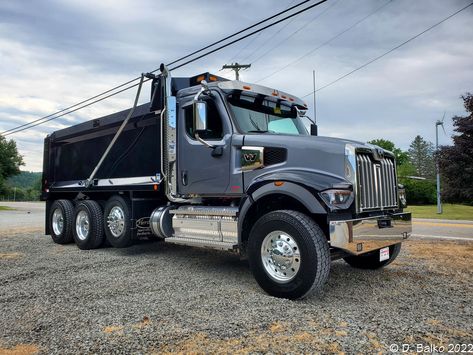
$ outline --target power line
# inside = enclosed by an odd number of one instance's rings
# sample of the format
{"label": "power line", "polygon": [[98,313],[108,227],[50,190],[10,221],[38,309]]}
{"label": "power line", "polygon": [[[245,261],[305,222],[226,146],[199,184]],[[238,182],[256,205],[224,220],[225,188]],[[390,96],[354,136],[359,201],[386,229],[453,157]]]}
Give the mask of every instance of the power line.
{"label": "power line", "polygon": [[[139,83],[138,83],[131,85],[120,90],[116,92],[90,102],[82,106],[78,107],[75,108],[69,111],[61,113],[62,114],[52,117],[51,117],[43,121],[32,124],[27,127],[24,127],[8,133],[1,135],[6,136],[20,132],[43,124],[61,117],[92,105],[113,96],[128,90],[139,85]],[[143,83],[148,81],[151,79],[145,79],[144,78]]]}
{"label": "power line", "polygon": [[293,65],[301,60],[317,51],[319,49],[328,44],[342,35],[355,27],[370,17],[375,14],[387,5],[393,1],[390,0],[385,3],[376,9],[372,12],[365,16],[334,36],[329,39],[293,61],[285,65],[281,68],[266,76],[255,81],[256,84],[271,77],[285,69]]}
{"label": "power line", "polygon": [[[238,56],[256,40],[261,34],[261,32],[260,32],[250,40],[235,53],[232,58],[226,61],[226,63],[230,63],[234,61],[234,59],[238,59]],[[293,5],[296,0],[292,0],[288,6],[287,5],[286,10]]]}
{"label": "power line", "polygon": [[[303,25],[282,40],[276,42],[276,44],[260,55],[255,59],[251,61],[251,65],[263,58],[269,53],[283,44],[303,29],[312,23],[317,19],[322,16],[327,12],[334,6],[337,4],[338,0],[335,0],[333,3],[321,12],[315,16]],[[274,36],[267,40],[270,41]],[[256,52],[256,51],[252,53],[252,54]]]}
{"label": "power line", "polygon": [[[419,33],[398,45],[392,48],[386,52],[372,59],[360,66],[345,74],[333,81],[319,88],[315,92],[320,91],[330,86],[363,68],[367,66],[389,54],[422,35],[443,23],[458,14],[465,10],[469,7],[473,5],[473,2],[464,7],[431,26]],[[304,98],[315,93],[313,91],[301,97]]]}
{"label": "power line", "polygon": [[293,13],[289,15],[258,29],[243,36],[227,43],[210,51],[191,59],[172,68],[169,70],[174,70],[180,68],[201,58],[218,51],[224,48],[240,41],[262,31],[295,16],[296,16],[317,6],[329,0],[321,0],[303,9]]}
{"label": "power line", "polygon": [[[126,82],[80,102],[55,112],[32,121],[4,131],[0,133],[0,134],[5,136],[10,134],[17,133],[18,129],[28,126],[34,127],[38,125],[37,123],[41,121],[47,122],[52,120],[54,116],[61,114],[58,118],[91,105],[88,104],[77,108],[79,106],[106,94],[110,93],[140,79],[140,76],[133,79]],[[212,47],[238,35],[273,19],[279,16],[305,4],[312,0],[304,0],[297,4],[264,19],[254,24],[212,43],[204,47],[167,64],[169,66],[177,63],[194,55]],[[107,95],[101,99],[95,100],[91,104],[96,103],[110,97],[139,85],[137,83],[122,90],[118,91],[111,95]],[[303,12],[328,0],[324,0],[310,6],[302,11]],[[151,73],[158,71],[160,69],[154,69]],[[267,28],[272,26],[265,26],[261,31]],[[184,65],[180,65],[172,69],[176,69]],[[185,65],[193,61],[193,60],[185,63]],[[245,36],[239,40],[249,37]],[[202,55],[195,60],[202,58]],[[235,43],[234,41],[227,45]],[[213,53],[212,51],[205,55]],[[24,130],[22,129],[18,131],[18,132]],[[301,13],[300,11],[295,14]]]}

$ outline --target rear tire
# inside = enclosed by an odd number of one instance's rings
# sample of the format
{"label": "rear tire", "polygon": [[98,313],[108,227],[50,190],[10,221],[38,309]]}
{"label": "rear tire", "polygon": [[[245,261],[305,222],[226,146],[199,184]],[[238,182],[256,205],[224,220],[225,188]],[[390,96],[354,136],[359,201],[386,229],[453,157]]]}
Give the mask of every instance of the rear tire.
{"label": "rear tire", "polygon": [[100,206],[96,201],[90,200],[83,200],[76,207],[75,212],[73,232],[74,241],[79,248],[83,250],[94,249],[100,247],[104,241],[103,214]]}
{"label": "rear tire", "polygon": [[72,228],[74,223],[74,207],[71,201],[63,199],[54,201],[51,207],[48,222],[49,220],[49,228],[52,239],[55,243],[60,244],[67,244],[72,242],[73,240]]}
{"label": "rear tire", "polygon": [[131,228],[129,203],[123,198],[119,196],[113,196],[106,203],[104,211],[104,226],[106,238],[109,244],[110,244],[114,247],[121,248],[127,247],[131,245],[133,241]]}
{"label": "rear tire", "polygon": [[387,266],[395,260],[399,254],[401,249],[401,243],[389,246],[389,259],[383,261],[379,261],[380,249],[374,251],[369,253],[355,256],[349,256],[344,258],[345,262],[346,262],[351,266],[355,268],[364,269],[370,269],[375,270]]}
{"label": "rear tire", "polygon": [[255,224],[250,233],[248,248],[249,264],[255,278],[259,285],[269,294],[276,297],[291,299],[297,299],[304,298],[321,289],[328,279],[331,259],[328,242],[322,230],[311,218],[300,212],[289,210],[279,210],[263,215]]}

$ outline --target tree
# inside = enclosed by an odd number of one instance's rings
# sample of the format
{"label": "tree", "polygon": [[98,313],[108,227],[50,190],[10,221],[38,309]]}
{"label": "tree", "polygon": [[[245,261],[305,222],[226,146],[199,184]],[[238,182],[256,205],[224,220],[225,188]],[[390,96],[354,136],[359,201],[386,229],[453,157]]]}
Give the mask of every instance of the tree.
{"label": "tree", "polygon": [[470,92],[461,97],[464,101],[464,106],[468,115],[464,117],[456,116],[452,118],[453,122],[454,130],[457,134],[452,136],[453,142],[453,146],[441,146],[436,156],[438,161],[443,183],[442,195],[445,201],[473,204],[473,96]]}
{"label": "tree", "polygon": [[2,189],[5,180],[9,177],[20,173],[19,167],[24,164],[22,157],[18,152],[15,141],[11,140],[7,141],[4,136],[0,136],[0,189]]}
{"label": "tree", "polygon": [[375,139],[368,142],[370,144],[376,145],[380,147],[389,151],[393,152],[396,158],[396,165],[399,166],[407,162],[408,160],[408,156],[406,152],[404,152],[400,149],[395,147],[395,144],[391,141],[384,139]]}
{"label": "tree", "polygon": [[417,175],[418,176],[430,179],[435,179],[435,172],[434,151],[433,144],[425,140],[419,135],[417,135],[412,142],[408,151],[408,156],[411,163],[414,167]]}

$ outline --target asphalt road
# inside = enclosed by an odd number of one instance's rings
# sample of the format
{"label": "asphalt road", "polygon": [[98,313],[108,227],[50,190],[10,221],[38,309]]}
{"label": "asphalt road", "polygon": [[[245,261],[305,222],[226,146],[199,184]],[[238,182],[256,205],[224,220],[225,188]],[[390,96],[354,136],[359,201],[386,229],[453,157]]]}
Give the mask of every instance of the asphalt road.
{"label": "asphalt road", "polygon": [[[5,202],[1,201],[0,206],[7,206],[16,209],[12,211],[0,211],[0,231],[19,230],[39,230],[43,229],[44,223],[44,203],[38,202]],[[473,221],[459,221],[447,220],[425,219],[414,219],[413,224],[413,229],[412,238],[428,239],[432,238],[437,239],[454,240],[473,239]]]}

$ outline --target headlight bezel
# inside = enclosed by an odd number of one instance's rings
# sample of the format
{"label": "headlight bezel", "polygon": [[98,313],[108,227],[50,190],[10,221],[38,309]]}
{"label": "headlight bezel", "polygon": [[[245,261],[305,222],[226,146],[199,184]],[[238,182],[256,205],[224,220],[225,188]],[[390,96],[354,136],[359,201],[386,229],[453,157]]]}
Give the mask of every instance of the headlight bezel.
{"label": "headlight bezel", "polygon": [[331,188],[326,190],[319,192],[320,197],[331,211],[338,210],[344,210],[349,209],[353,202],[355,197],[355,194],[353,190],[345,189],[341,189]]}

